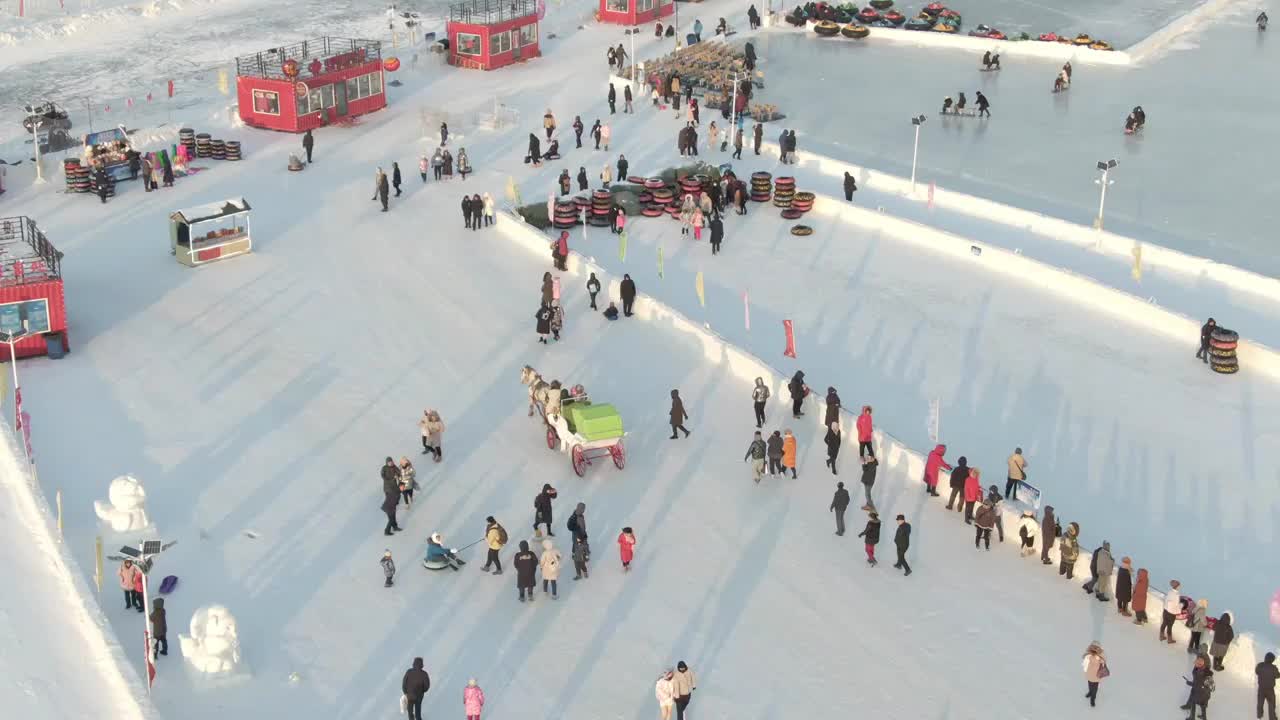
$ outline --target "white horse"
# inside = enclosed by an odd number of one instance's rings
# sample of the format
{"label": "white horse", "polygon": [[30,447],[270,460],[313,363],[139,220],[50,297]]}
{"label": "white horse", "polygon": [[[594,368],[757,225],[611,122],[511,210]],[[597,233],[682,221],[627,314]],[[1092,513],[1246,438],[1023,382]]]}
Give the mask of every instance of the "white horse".
{"label": "white horse", "polygon": [[529,406],[528,415],[532,416],[537,406],[543,407],[545,411],[551,398],[552,390],[551,384],[545,381],[535,369],[527,365],[522,368],[520,382],[528,387]]}

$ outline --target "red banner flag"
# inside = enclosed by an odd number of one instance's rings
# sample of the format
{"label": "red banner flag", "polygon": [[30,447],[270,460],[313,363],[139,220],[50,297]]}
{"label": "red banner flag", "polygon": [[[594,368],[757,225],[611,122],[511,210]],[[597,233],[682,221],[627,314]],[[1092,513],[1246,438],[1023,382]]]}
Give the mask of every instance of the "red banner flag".
{"label": "red banner flag", "polygon": [[167,89],[168,97],[171,98],[174,96],[175,91],[174,84],[174,80],[170,79],[167,84]]}
{"label": "red banner flag", "polygon": [[[20,431],[23,427],[22,418],[22,401],[20,387],[15,387],[14,391],[15,399],[15,429]],[[16,351],[11,361],[16,362]]]}
{"label": "red banner flag", "polygon": [[104,107],[104,112],[105,112],[109,113],[111,109],[110,105],[109,104]]}
{"label": "red banner flag", "polygon": [[132,108],[133,106],[133,99],[131,98],[127,98],[126,103],[127,103],[127,107]]}
{"label": "red banner flag", "polygon": [[146,100],[147,102],[151,102],[153,98],[151,92],[148,92],[146,96]]}
{"label": "red banner flag", "polygon": [[796,353],[794,331],[792,320],[783,320],[786,342],[786,346],[784,350],[784,355],[791,358],[796,359]]}

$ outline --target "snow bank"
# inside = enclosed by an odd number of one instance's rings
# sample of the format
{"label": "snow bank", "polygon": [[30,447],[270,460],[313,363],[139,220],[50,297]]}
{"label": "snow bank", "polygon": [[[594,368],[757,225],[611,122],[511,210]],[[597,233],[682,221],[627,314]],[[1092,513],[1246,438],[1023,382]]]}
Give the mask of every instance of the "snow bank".
{"label": "snow bank", "polygon": [[[47,696],[35,695],[37,706],[47,711],[48,718],[72,705],[94,716],[131,720],[157,717],[154,710],[138,701],[146,692],[119,644],[106,629],[106,621],[79,573],[72,571],[74,561],[57,534],[51,511],[16,441],[15,432],[8,423],[0,419],[0,497],[4,497],[6,544],[19,549],[23,560],[34,558],[37,569],[5,565],[20,576],[6,599],[5,612],[35,626],[21,627],[0,621],[0,637],[16,636],[15,647],[22,647],[21,659],[5,672],[10,690],[0,690],[0,700],[14,711],[36,720],[46,714],[26,715],[24,709],[34,688],[41,688]],[[40,611],[24,612],[23,605],[40,605]],[[48,622],[38,618],[38,612],[52,615]],[[8,697],[11,692],[22,697]]]}
{"label": "snow bank", "polygon": [[[804,30],[818,42],[889,42],[919,47],[957,49],[979,53],[989,50],[998,51],[1002,56],[1017,57],[1031,57],[1065,61],[1070,60],[1073,64],[1126,66],[1132,62],[1130,53],[1125,51],[1103,51],[1080,46],[1034,40],[1020,41],[1004,41],[958,34],[950,34],[928,31],[912,31],[899,28],[870,27],[870,36],[864,40],[849,39],[839,35],[831,37],[821,37],[814,33],[810,24]],[[776,27],[777,32],[793,29],[789,24]]]}
{"label": "snow bank", "polygon": [[[1143,266],[1177,273],[1193,278],[1214,282],[1233,292],[1246,292],[1280,305],[1280,280],[1262,275],[1240,268],[1106,231],[1101,231],[1064,220],[935,186],[932,198],[935,206],[1079,247],[1088,248],[1110,255],[1129,258],[1140,252]],[[859,178],[863,186],[927,202],[929,184],[919,181],[913,193],[910,180],[813,153],[800,151],[796,153],[801,164],[808,169],[814,169],[836,180],[841,180],[847,170]],[[775,155],[779,152],[776,143],[765,141],[761,149]]]}
{"label": "snow bank", "polygon": [[1182,35],[1207,25],[1218,13],[1237,2],[1237,0],[1207,0],[1195,8],[1180,16],[1150,35],[1126,49],[1133,63],[1138,63],[1150,58]]}
{"label": "snow bank", "polygon": [[[891,234],[936,251],[988,264],[991,269],[1061,291],[1070,301],[1085,302],[1101,310],[1185,338],[1186,331],[1198,332],[1198,324],[1121,292],[999,248],[991,248],[948,233],[853,206],[817,194],[813,213],[826,219],[875,226]],[[633,318],[663,325],[693,337],[701,344],[706,361],[725,367],[747,383],[763,377],[775,398],[787,398],[788,376],[754,355],[736,346],[705,324],[695,322],[673,308],[642,293],[637,293]],[[898,477],[923,478],[926,456],[878,427],[874,442],[881,467],[892,468]],[[517,217],[504,212],[497,217],[497,230],[527,251],[550,260],[551,238]],[[1253,669],[1264,651],[1257,648],[1253,637],[1239,629],[1226,663],[1229,671],[1245,680],[1253,678]],[[603,306],[619,297],[619,281],[601,266],[571,249],[566,274],[584,279],[593,272],[607,293]],[[1245,349],[1242,342],[1241,362],[1251,369],[1254,362],[1267,363],[1268,372],[1280,379],[1280,357],[1268,349],[1253,347]],[[820,389],[812,396],[818,410],[793,423],[813,423],[821,434],[826,407]],[[852,447],[857,448],[856,414],[841,409],[841,424]],[[1074,570],[1078,583],[1087,579],[1092,549],[1082,548]],[[1003,526],[1015,533],[1022,509],[1004,505],[1001,510]],[[1153,588],[1148,597],[1148,614],[1158,625],[1164,595]],[[1179,643],[1189,641],[1189,630],[1180,622],[1174,626]],[[1049,555],[1057,563],[1056,545]],[[810,387],[821,387],[822,382],[811,380]],[[1002,547],[1016,550],[1017,542]],[[1157,574],[1152,585],[1160,582]],[[976,246],[982,253],[972,253]]]}

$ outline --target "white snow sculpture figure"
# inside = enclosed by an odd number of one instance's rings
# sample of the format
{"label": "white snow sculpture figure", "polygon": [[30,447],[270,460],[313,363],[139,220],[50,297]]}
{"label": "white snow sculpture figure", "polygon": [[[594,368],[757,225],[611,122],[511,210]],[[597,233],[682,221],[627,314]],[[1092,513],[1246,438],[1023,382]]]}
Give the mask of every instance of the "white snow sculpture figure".
{"label": "white snow sculpture figure", "polygon": [[229,673],[239,666],[241,658],[235,619],[228,609],[222,606],[215,605],[199,608],[193,615],[190,625],[191,636],[179,635],[179,642],[183,655],[197,670],[207,673]]}
{"label": "white snow sculpture figure", "polygon": [[146,494],[142,483],[132,476],[124,475],[111,480],[108,494],[109,502],[95,501],[94,506],[97,516],[111,527],[113,531],[120,533],[139,530],[149,527],[150,523],[145,510]]}

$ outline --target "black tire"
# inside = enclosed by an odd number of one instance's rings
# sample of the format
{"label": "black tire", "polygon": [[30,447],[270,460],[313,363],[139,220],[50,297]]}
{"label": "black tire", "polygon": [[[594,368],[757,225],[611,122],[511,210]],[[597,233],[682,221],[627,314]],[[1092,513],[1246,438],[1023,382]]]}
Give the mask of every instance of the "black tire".
{"label": "black tire", "polygon": [[1218,327],[1213,330],[1211,336],[1212,339],[1222,342],[1236,342],[1239,338],[1238,333],[1229,329]]}
{"label": "black tire", "polygon": [[790,229],[791,234],[797,236],[808,236],[812,234],[813,230],[810,226],[804,225],[795,225]]}

